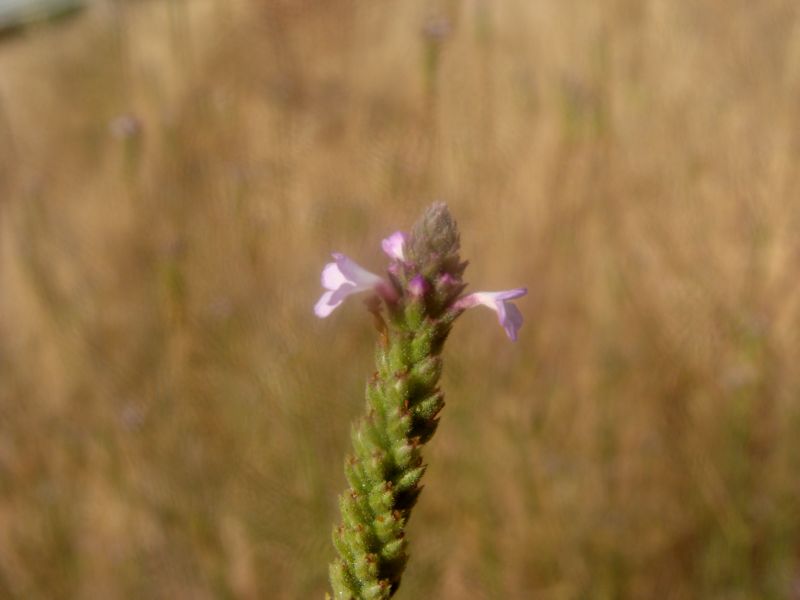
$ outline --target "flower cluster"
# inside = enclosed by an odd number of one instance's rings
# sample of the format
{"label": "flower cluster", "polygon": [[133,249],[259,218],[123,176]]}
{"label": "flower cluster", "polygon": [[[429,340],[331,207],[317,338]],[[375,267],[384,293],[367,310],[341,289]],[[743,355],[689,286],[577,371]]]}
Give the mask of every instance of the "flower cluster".
{"label": "flower cluster", "polygon": [[[320,319],[329,316],[347,297],[361,292],[372,291],[389,302],[393,302],[401,294],[397,289],[396,274],[406,261],[406,252],[407,235],[403,232],[399,231],[382,240],[382,249],[394,262],[389,268],[390,279],[383,278],[365,269],[344,254],[333,253],[334,262],[326,264],[322,272],[321,283],[326,290],[315,305],[314,312]],[[509,290],[492,292],[488,291],[475,292],[457,299],[452,304],[453,309],[459,311],[481,305],[494,310],[509,339],[516,341],[523,322],[523,317],[516,305],[510,301],[526,295],[527,288],[517,288]],[[424,296],[429,286],[423,275],[417,274],[410,278],[406,292],[411,296]],[[446,272],[443,276],[445,286],[452,277]]]}

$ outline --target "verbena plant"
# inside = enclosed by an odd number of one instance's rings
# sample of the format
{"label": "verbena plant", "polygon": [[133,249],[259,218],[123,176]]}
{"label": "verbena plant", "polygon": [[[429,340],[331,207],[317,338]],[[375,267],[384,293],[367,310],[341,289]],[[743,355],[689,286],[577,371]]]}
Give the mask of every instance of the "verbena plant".
{"label": "verbena plant", "polygon": [[466,309],[481,304],[495,311],[510,340],[515,340],[523,318],[511,300],[527,294],[524,288],[495,292],[480,292],[464,295],[463,274],[467,265],[459,256],[459,231],[445,204],[437,203],[429,207],[407,235],[399,231],[383,240],[382,247],[391,260],[384,278],[368,271],[343,254],[333,254],[334,261],[324,267],[321,281],[326,290],[314,308],[317,317],[328,317],[348,296],[360,292],[371,292],[367,305],[374,318],[379,334],[375,357],[376,369],[368,381],[366,392],[366,414],[352,426],[353,453],[345,459],[345,472],[350,487],[338,499],[343,522],[334,528],[333,541],[339,555],[330,566],[330,578],[335,600],[388,599],[397,591],[409,554],[404,530],[421,490],[420,481],[425,471],[420,448],[434,435],[445,400],[438,384],[442,369],[441,351],[455,319]]}

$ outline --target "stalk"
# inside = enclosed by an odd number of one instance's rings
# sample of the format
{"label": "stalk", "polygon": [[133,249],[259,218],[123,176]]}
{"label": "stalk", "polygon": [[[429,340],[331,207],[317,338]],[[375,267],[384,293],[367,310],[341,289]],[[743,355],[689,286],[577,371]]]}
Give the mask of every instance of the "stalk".
{"label": "stalk", "polygon": [[454,320],[460,312],[449,305],[463,289],[460,279],[464,268],[458,257],[459,240],[457,228],[444,205],[434,205],[414,227],[409,240],[409,261],[398,265],[389,276],[394,294],[384,296],[387,319],[382,318],[379,302],[371,305],[380,334],[375,354],[376,369],[366,387],[366,413],[352,428],[353,453],[345,459],[345,473],[350,487],[338,499],[343,522],[334,529],[333,540],[339,556],[330,567],[331,582],[336,600],[389,598],[397,591],[408,559],[408,548],[405,529],[422,487],[420,483],[425,471],[421,450],[436,431],[445,398],[438,385],[442,369],[441,352]]}
{"label": "stalk", "polygon": [[351,428],[352,452],[345,459],[345,474],[350,487],[338,498],[342,521],[333,531],[333,540],[338,556],[330,566],[330,578],[335,600],[375,600],[391,598],[397,591],[409,556],[405,529],[422,489],[421,481],[426,469],[421,450],[436,432],[445,397],[438,384],[442,370],[442,349],[456,318],[467,308],[483,305],[495,310],[510,339],[515,340],[523,317],[510,301],[525,294],[524,288],[499,292],[478,292],[460,298],[466,286],[461,279],[467,264],[459,259],[459,231],[445,205],[437,202],[426,211],[407,236],[399,231],[383,241],[383,249],[392,259],[386,279],[369,272],[343,254],[333,254],[335,261],[325,266],[321,281],[326,290],[314,308],[316,315],[325,319],[349,295],[366,291],[373,292],[367,304],[374,317],[379,336],[375,354],[376,369],[366,385],[366,412]]}

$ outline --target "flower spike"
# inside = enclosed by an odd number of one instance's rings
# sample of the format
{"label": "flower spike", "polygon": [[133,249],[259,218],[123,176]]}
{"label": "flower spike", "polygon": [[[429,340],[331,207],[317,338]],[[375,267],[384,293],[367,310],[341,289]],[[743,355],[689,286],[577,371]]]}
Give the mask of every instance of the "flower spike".
{"label": "flower spike", "polygon": [[335,261],[325,266],[321,278],[326,290],[314,308],[318,317],[326,317],[349,295],[363,291],[374,291],[367,304],[377,323],[380,336],[376,349],[376,368],[367,385],[365,414],[352,428],[353,453],[345,460],[345,473],[349,487],[340,497],[341,524],[333,529],[333,540],[338,556],[330,566],[330,579],[335,600],[388,600],[397,592],[409,556],[405,527],[422,489],[421,480],[426,469],[421,450],[436,432],[445,397],[438,383],[442,370],[442,350],[455,319],[467,308],[481,304],[495,310],[510,339],[515,340],[523,318],[512,300],[527,293],[524,288],[498,292],[478,292],[464,296],[463,272],[468,264],[460,258],[459,231],[445,204],[437,203],[427,209],[407,235],[399,231],[382,240],[382,249],[390,258],[385,279],[366,270],[342,254],[333,254]]}
{"label": "flower spike", "polygon": [[321,282],[326,291],[322,295],[314,307],[315,314],[321,318],[327,317],[349,296],[356,293],[378,288],[385,283],[384,279],[368,271],[346,256],[339,253],[333,253],[335,261],[327,264],[322,271]]}

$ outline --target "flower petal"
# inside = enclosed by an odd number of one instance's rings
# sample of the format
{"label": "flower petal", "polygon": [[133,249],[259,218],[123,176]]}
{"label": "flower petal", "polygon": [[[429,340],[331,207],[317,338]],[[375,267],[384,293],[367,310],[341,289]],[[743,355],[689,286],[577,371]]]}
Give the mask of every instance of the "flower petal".
{"label": "flower petal", "polygon": [[527,288],[514,288],[516,289],[493,292],[476,292],[466,297],[461,300],[463,307],[467,308],[477,304],[481,304],[494,309],[494,305],[498,302],[518,298],[527,294]]}
{"label": "flower petal", "polygon": [[329,302],[337,305],[349,296],[362,290],[349,282],[346,282],[337,289],[332,292]]}
{"label": "flower petal", "polygon": [[517,332],[521,327],[523,322],[523,318],[521,313],[515,304],[509,302],[505,304],[506,318],[502,324],[509,338],[513,341],[517,341]]}
{"label": "flower petal", "polygon": [[498,292],[495,293],[495,298],[498,300],[509,300],[518,298],[527,295],[527,288],[517,288],[515,289]]}
{"label": "flower petal", "polygon": [[328,316],[341,304],[342,300],[332,303],[331,300],[334,293],[333,291],[325,291],[315,305],[314,310],[315,314],[320,318],[324,318]]}
{"label": "flower petal", "polygon": [[376,286],[383,281],[381,277],[365,269],[348,257],[342,254],[333,254],[333,255],[339,270],[349,283],[353,284],[359,291],[368,289]]}
{"label": "flower petal", "polygon": [[505,327],[507,317],[506,312],[506,303],[502,301],[495,301],[492,307],[496,311],[500,325]]}
{"label": "flower petal", "polygon": [[325,265],[325,266],[322,272],[321,283],[323,287],[329,290],[336,290],[343,284],[347,282],[347,279],[340,269],[338,264],[336,262],[332,262]]}
{"label": "flower petal", "polygon": [[493,310],[497,310],[497,296],[504,292],[476,292],[466,297],[463,299],[467,308],[480,304],[492,309]]}
{"label": "flower petal", "polygon": [[406,241],[406,236],[402,231],[397,231],[382,241],[382,248],[387,255],[396,260],[404,260],[404,249]]}

